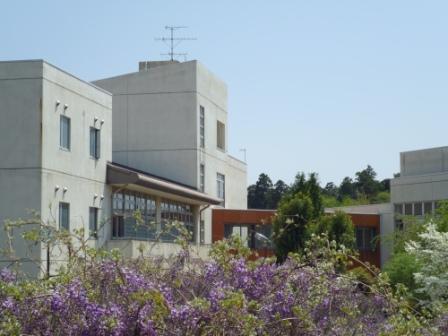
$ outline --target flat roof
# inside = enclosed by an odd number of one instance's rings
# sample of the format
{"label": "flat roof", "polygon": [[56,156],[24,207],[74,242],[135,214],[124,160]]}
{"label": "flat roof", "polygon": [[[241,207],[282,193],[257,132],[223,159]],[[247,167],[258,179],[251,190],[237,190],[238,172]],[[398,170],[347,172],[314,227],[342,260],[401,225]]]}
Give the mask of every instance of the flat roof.
{"label": "flat roof", "polygon": [[61,68],[43,59],[29,59],[27,60],[1,60],[0,63],[26,63],[24,62],[35,63],[40,62],[52,67],[65,74],[71,77],[92,87],[108,95],[112,96],[112,93],[100,87],[99,87],[92,83],[86,80],[84,80]]}

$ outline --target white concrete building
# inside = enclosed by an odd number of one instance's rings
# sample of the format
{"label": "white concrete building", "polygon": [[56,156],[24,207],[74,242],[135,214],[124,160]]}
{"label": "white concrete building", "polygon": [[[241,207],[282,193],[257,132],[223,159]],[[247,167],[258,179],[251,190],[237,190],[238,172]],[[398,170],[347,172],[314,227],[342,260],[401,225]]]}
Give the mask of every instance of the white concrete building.
{"label": "white concrete building", "polygon": [[[205,193],[211,197],[223,199],[222,207],[239,209],[247,209],[247,189],[246,164],[234,158],[227,153],[228,126],[227,117],[227,89],[225,84],[196,60],[182,63],[175,62],[141,62],[138,72],[95,81],[94,84],[103,88],[113,94],[113,162],[163,177]],[[211,209],[201,210],[201,219],[199,239],[202,244],[211,244]]]}
{"label": "white concrete building", "polygon": [[391,201],[394,205],[395,214],[406,215],[423,216],[428,214],[432,214],[437,207],[439,201],[448,199],[448,147],[433,148],[404,152],[400,153],[400,176],[391,180]]}
{"label": "white concrete building", "polygon": [[[92,247],[121,250],[125,257],[135,257],[142,253],[167,256],[179,250],[175,242],[180,232],[170,224],[177,222],[193,233],[192,242],[198,255],[206,258],[208,250],[204,244],[205,234],[210,235],[200,220],[208,206],[221,204],[246,206],[246,165],[227,155],[225,128],[227,117],[225,109],[225,85],[211,78],[204,97],[200,98],[198,93],[184,101],[171,98],[160,101],[144,100],[135,102],[132,96],[121,99],[90,83],[81,80],[41,60],[0,62],[0,191],[0,233],[7,220],[27,219],[31,217],[28,209],[38,213],[42,222],[57,230],[68,230],[71,234],[83,227],[85,240]],[[34,277],[53,272],[67,260],[67,251],[59,244],[40,243],[33,247],[22,238],[21,231],[32,228],[28,226],[22,230],[14,229],[14,257],[0,252],[0,267],[18,260],[27,274]],[[199,121],[200,112],[191,111],[190,98],[195,104],[199,102],[200,110],[209,109]],[[172,79],[167,72],[159,76],[157,81],[177,83],[177,78]],[[0,251],[9,245],[4,233],[0,238]],[[112,100],[117,107],[113,117],[119,121],[113,132]],[[198,148],[200,129],[204,130],[203,137],[204,148]],[[116,149],[117,162],[112,162],[112,142]],[[220,99],[210,100],[212,94],[224,94]],[[152,108],[152,104],[162,111],[159,115]],[[162,146],[159,155],[153,146]],[[205,79],[210,74],[201,70]],[[220,143],[212,142],[209,138],[213,137]],[[121,113],[124,104],[125,118]]]}
{"label": "white concrete building", "polygon": [[[112,144],[111,140],[112,124],[112,99],[111,94],[77,78],[41,60],[0,62],[0,191],[0,227],[1,247],[5,247],[5,235],[2,227],[5,219],[29,218],[30,214],[25,211],[31,209],[39,212],[43,222],[52,224],[56,228],[63,228],[71,231],[83,227],[87,229],[85,233],[87,238],[89,234],[89,228],[107,219],[110,213],[110,188],[106,184],[106,163],[112,159]],[[46,264],[47,256],[46,246],[38,245],[29,250],[24,240],[20,238],[20,230],[15,230],[15,249],[24,269],[32,276],[39,276],[42,271],[42,261]],[[54,246],[51,250],[50,257],[52,270],[64,257],[64,253]],[[103,244],[109,234],[105,233],[92,240],[92,245]],[[9,263],[5,256],[1,256],[4,265]]]}

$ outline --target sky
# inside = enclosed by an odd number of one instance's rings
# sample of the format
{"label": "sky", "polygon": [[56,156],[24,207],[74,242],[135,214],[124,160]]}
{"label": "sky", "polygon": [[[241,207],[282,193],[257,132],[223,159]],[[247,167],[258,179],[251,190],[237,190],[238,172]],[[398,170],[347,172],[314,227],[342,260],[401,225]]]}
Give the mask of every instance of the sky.
{"label": "sky", "polygon": [[399,152],[448,145],[448,1],[383,0],[273,1],[176,1],[90,0],[64,1],[0,0],[0,60],[23,59],[43,59],[85,80],[91,80],[137,71],[138,61],[165,59],[159,54],[168,52],[165,44],[154,39],[166,35],[165,25],[188,26],[177,36],[196,37],[197,41],[184,41],[178,47],[177,52],[188,52],[188,60],[197,59],[228,84],[229,98],[228,121],[228,152],[238,158],[243,158],[242,148],[247,150],[248,182],[253,184],[260,173],[267,173],[274,182],[279,178],[290,184],[297,172],[318,172],[322,184],[332,181],[338,184],[346,176],[352,176],[370,164],[378,174],[378,179],[389,178],[399,171]]}

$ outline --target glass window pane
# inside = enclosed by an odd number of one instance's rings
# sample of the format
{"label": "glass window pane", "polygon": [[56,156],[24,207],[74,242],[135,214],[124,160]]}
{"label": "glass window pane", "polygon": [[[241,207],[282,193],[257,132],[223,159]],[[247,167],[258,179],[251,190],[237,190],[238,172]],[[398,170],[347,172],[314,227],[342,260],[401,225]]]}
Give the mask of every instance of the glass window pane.
{"label": "glass window pane", "polygon": [[414,203],[414,214],[415,216],[419,216],[423,215],[423,210],[422,203],[420,202],[416,203]]}
{"label": "glass window pane", "polygon": [[60,146],[61,148],[70,149],[70,120],[68,117],[61,115],[60,118]]}
{"label": "glass window pane", "polygon": [[427,215],[431,215],[432,213],[432,202],[425,202],[424,205],[424,214]]}
{"label": "glass window pane", "polygon": [[412,212],[412,203],[406,203],[404,207],[405,208],[404,213],[406,215],[410,215],[414,214]]}
{"label": "glass window pane", "polygon": [[69,224],[69,205],[70,204],[61,202],[59,205],[59,229],[63,229],[68,230],[70,229]]}

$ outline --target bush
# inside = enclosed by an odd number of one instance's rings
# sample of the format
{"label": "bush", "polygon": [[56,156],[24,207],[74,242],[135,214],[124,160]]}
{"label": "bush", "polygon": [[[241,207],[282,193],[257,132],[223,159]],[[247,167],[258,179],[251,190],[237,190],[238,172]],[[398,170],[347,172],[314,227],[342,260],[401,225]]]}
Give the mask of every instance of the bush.
{"label": "bush", "polygon": [[367,294],[357,288],[358,281],[335,270],[335,265],[348,259],[345,251],[322,236],[313,236],[306,244],[303,255],[291,254],[282,265],[263,259],[253,262],[247,259],[239,241],[222,242],[214,248],[212,261],[192,259],[186,246],[178,255],[164,261],[142,256],[135,260],[124,260],[115,251],[111,253],[89,251],[91,257],[87,260],[79,256],[56,278],[21,283],[8,271],[0,272],[0,334],[9,335],[31,334],[36,335],[276,335],[403,335],[407,334],[426,335],[438,335],[437,325],[430,327],[426,320],[407,307],[406,302],[394,297],[389,286],[380,274]]}
{"label": "bush", "polygon": [[412,255],[405,252],[399,252],[401,253],[394,254],[384,267],[384,271],[388,274],[392,285],[396,286],[399,284],[405,285],[409,290],[415,294],[415,290],[417,289],[417,285],[414,278],[414,273],[420,272],[421,265],[418,261],[415,256]]}

